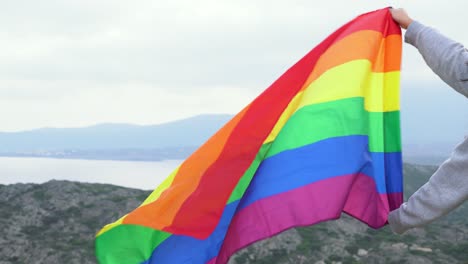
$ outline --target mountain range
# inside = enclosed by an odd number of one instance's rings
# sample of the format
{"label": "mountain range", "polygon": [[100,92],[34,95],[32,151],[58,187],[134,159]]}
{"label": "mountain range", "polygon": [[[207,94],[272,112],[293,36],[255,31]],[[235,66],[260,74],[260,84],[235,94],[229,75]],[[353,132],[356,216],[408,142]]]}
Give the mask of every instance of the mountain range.
{"label": "mountain range", "polygon": [[27,131],[15,132],[0,132],[0,152],[21,152],[70,150],[71,149],[85,150],[96,149],[100,150],[131,149],[149,149],[183,147],[192,146],[199,146],[233,116],[230,115],[202,115],[189,118],[161,124],[153,125],[113,124],[99,124],[92,126],[80,128],[44,128]]}
{"label": "mountain range", "polygon": [[[14,132],[0,132],[0,156],[17,157],[45,157],[79,159],[97,159],[147,161],[155,161],[167,159],[185,159],[229,120],[233,117],[227,114],[222,115],[206,114],[161,124],[151,125],[115,124],[110,123],[78,128],[44,128],[26,131]],[[420,164],[440,164],[449,154],[451,150],[459,139],[455,136],[451,137],[436,137],[432,141],[428,135],[418,137],[419,131],[411,129],[413,124],[404,120],[403,124],[406,129],[402,131],[403,154],[405,161]]]}

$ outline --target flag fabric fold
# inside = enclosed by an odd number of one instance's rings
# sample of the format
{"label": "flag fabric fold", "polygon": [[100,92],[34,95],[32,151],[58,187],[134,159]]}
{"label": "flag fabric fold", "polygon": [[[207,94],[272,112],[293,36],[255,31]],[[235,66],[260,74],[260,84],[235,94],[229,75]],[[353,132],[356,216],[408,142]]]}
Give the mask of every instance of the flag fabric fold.
{"label": "flag fabric fold", "polygon": [[226,263],[232,254],[251,243],[274,235],[291,227],[309,225],[337,218],[344,212],[377,229],[386,224],[388,212],[402,204],[402,166],[400,132],[399,87],[401,56],[401,30],[392,19],[389,10],[385,8],[359,16],[333,33],[288,70],[266,90],[240,112],[186,160],[136,209],[115,222],[104,227],[96,236],[96,253],[98,261],[105,264],[116,263],[206,263],[215,264]]}

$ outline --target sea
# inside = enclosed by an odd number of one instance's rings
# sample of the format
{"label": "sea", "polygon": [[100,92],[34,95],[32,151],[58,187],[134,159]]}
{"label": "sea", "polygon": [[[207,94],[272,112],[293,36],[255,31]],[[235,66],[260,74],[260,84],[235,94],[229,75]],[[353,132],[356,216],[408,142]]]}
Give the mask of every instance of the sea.
{"label": "sea", "polygon": [[5,185],[19,183],[43,183],[52,180],[63,180],[92,183],[104,183],[146,190],[152,190],[156,187],[174,170],[182,163],[182,160],[167,160],[154,162],[132,161],[92,160],[68,159],[44,158],[34,158],[0,157],[0,184]]}

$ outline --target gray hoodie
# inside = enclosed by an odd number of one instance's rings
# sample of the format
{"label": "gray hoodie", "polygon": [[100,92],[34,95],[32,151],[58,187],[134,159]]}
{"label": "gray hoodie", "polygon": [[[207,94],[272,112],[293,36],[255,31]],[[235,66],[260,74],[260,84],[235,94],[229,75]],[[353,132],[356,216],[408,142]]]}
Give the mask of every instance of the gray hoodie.
{"label": "gray hoodie", "polygon": [[[402,233],[411,228],[423,226],[437,219],[446,214],[460,205],[468,199],[468,136],[465,140],[456,147],[449,159],[444,162],[429,180],[428,182],[419,189],[398,209],[393,211],[389,214],[388,221],[392,230],[396,233]],[[468,51],[461,44],[449,39],[430,27],[427,27],[415,21],[410,24],[405,35],[405,41],[410,44],[416,47],[422,55],[428,65],[439,77],[458,92],[468,97]]]}

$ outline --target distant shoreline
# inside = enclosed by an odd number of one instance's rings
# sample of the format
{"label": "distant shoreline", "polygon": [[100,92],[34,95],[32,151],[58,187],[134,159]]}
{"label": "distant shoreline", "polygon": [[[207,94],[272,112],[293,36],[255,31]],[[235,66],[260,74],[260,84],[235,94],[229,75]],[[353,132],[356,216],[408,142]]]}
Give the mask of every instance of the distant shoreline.
{"label": "distant shoreline", "polygon": [[[70,160],[80,160],[103,161],[116,161],[123,162],[127,161],[132,162],[161,162],[179,160],[184,160],[189,156],[192,151],[187,151],[180,153],[168,155],[162,155],[161,153],[153,155],[150,155],[146,153],[139,153],[135,151],[130,154],[122,154],[100,155],[96,154],[92,155],[81,155],[77,152],[73,155],[57,155],[51,154],[45,155],[29,153],[0,153],[0,158],[40,158],[47,159]],[[403,155],[403,162],[418,165],[428,165],[437,166],[444,162],[448,157],[444,156],[415,155]]]}
{"label": "distant shoreline", "polygon": [[50,150],[36,151],[14,152],[0,152],[0,157],[31,158],[42,158],[65,159],[94,160],[132,161],[145,162],[157,162],[169,160],[185,160],[192,152],[196,150],[196,147],[175,147],[173,148],[147,149],[91,149],[79,150],[75,149],[69,150]]}
{"label": "distant shoreline", "polygon": [[4,155],[0,154],[0,158],[23,159],[39,159],[62,160],[69,160],[92,161],[104,161],[127,162],[149,162],[147,163],[165,162],[180,161],[184,159],[181,159],[166,158],[158,159],[115,159],[103,157],[101,158],[96,158],[74,157],[66,157],[44,156],[22,155]]}

